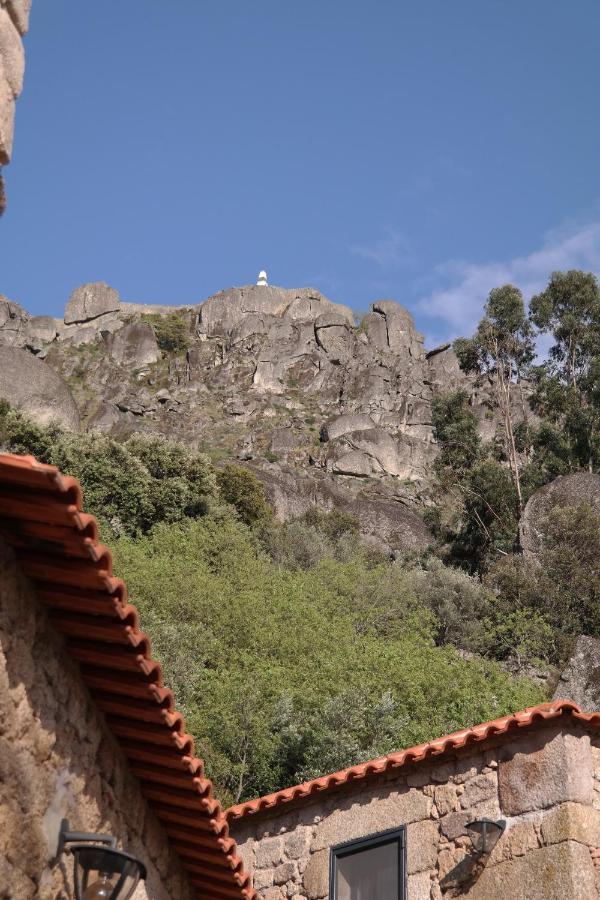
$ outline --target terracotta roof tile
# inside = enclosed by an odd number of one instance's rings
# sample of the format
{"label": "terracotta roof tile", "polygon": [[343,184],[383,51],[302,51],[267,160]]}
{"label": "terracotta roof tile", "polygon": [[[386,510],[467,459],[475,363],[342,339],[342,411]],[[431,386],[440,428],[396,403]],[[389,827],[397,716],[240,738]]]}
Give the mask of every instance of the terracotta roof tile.
{"label": "terracotta roof tile", "polygon": [[585,713],[574,703],[568,700],[558,700],[525,709],[517,713],[474,726],[414,747],[378,758],[253,800],[235,805],[226,810],[225,815],[231,821],[262,812],[284,804],[309,798],[313,795],[359,781],[368,777],[382,775],[405,766],[438,758],[472,744],[484,741],[495,736],[526,728],[531,729],[546,721],[563,717],[582,722],[600,729],[600,713]]}
{"label": "terracotta roof tile", "polygon": [[48,607],[52,625],[65,636],[67,650],[80,665],[82,678],[121,746],[151,807],[163,826],[199,896],[215,900],[254,900],[257,896],[229,835],[226,817],[213,792],[212,782],[205,777],[203,762],[194,755],[194,739],[186,733],[183,717],[176,711],[173,693],[164,687],[161,666],[151,658],[150,639],[141,631],[137,609],[128,602],[125,583],[113,576],[111,550],[99,543],[96,519],[82,512],[82,494],[78,481],[30,457],[0,454],[0,535],[12,545],[24,571],[31,578],[41,601]]}

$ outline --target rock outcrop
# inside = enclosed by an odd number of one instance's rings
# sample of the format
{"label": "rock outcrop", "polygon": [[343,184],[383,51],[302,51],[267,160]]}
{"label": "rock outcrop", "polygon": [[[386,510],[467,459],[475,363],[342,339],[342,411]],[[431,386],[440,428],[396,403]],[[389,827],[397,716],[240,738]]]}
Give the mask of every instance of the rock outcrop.
{"label": "rock outcrop", "polygon": [[73,291],[66,306],[64,317],[65,324],[69,324],[87,322],[105,314],[118,311],[120,306],[120,297],[116,290],[103,282],[85,284]]}
{"label": "rock outcrop", "polygon": [[27,311],[17,303],[10,300],[4,296],[0,295],[0,343],[9,346],[24,346],[27,325],[31,317]]}
{"label": "rock outcrop", "polygon": [[154,332],[151,326],[145,323],[139,322],[126,325],[114,332],[102,332],[110,356],[118,362],[137,367],[141,367],[154,364],[161,359],[161,355]]}
{"label": "rock outcrop", "polygon": [[432,537],[424,524],[419,510],[401,498],[386,491],[383,484],[366,485],[363,481],[357,482],[353,479],[340,480],[322,471],[299,471],[288,467],[253,463],[248,466],[262,482],[278,519],[282,521],[301,516],[315,506],[328,510],[338,509],[353,516],[358,520],[363,537],[378,550],[391,553],[408,550],[423,550],[432,543]]}
{"label": "rock outcrop", "polygon": [[495,429],[484,392],[462,374],[449,345],[426,352],[410,312],[392,300],[377,301],[358,325],[349,307],[331,301],[316,290],[251,285],[221,292],[196,305],[153,307],[122,301],[114,288],[100,282],[75,289],[68,302],[63,320],[31,316],[17,304],[0,299],[0,343],[39,356],[70,384],[85,425],[120,437],[135,431],[153,432],[253,465],[267,486],[273,485],[277,509],[306,509],[307,498],[316,497],[322,506],[337,505],[358,515],[365,534],[391,551],[426,546],[430,538],[421,521],[436,452],[430,405],[436,394],[462,387],[471,394],[482,431]]}
{"label": "rock outcrop", "polygon": [[520,524],[520,540],[524,556],[535,559],[542,548],[542,524],[554,507],[570,507],[585,503],[600,507],[600,475],[579,472],[565,476],[560,476],[534,493],[526,504]]}
{"label": "rock outcrop", "polygon": [[552,699],[571,699],[587,712],[600,712],[600,640],[587,636],[581,635],[576,642],[569,660],[561,676]]}
{"label": "rock outcrop", "polygon": [[68,430],[79,430],[79,413],[68,385],[50,366],[26,351],[12,347],[0,346],[0,397],[8,402],[14,407],[24,412],[36,422],[44,425],[54,421]]}
{"label": "rock outcrop", "polygon": [[22,90],[25,60],[22,38],[28,28],[29,13],[32,0],[0,0],[0,216],[4,210],[5,198],[2,177],[2,166],[10,162],[13,142],[15,103]]}

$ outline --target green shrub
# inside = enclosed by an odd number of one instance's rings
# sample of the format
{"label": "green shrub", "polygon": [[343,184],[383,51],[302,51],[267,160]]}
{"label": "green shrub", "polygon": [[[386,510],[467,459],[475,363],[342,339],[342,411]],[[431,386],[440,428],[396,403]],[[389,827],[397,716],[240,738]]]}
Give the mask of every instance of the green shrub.
{"label": "green shrub", "polygon": [[[303,517],[283,523],[272,522],[260,532],[261,541],[274,562],[283,567],[292,570],[312,568],[325,559],[333,559],[344,561],[359,557],[365,561],[372,556],[372,552],[361,546],[357,519],[337,509],[329,512],[313,506]],[[377,561],[381,562],[381,557],[377,556]]]}
{"label": "green shrub", "polygon": [[146,314],[142,316],[141,320],[151,325],[154,331],[159,348],[166,352],[178,352],[188,349],[190,342],[189,327],[184,317],[180,313],[174,312],[165,315],[155,314]]}
{"label": "green shrub", "polygon": [[217,494],[216,477],[207,458],[161,438],[137,435],[121,443],[99,433],[70,434],[55,427],[43,428],[32,423],[3,402],[0,406],[0,440],[2,447],[12,452],[33,454],[40,460],[57,466],[64,472],[78,478],[82,486],[86,511],[95,515],[105,528],[117,534],[138,534],[146,532],[159,522],[173,522],[204,515]]}
{"label": "green shrub", "polygon": [[267,501],[263,485],[256,476],[247,469],[241,466],[233,464],[228,464],[217,471],[217,481],[222,499],[233,506],[242,522],[249,525],[269,520],[272,516],[272,511]]}
{"label": "green shrub", "polygon": [[473,466],[480,453],[480,441],[477,431],[476,419],[469,403],[469,397],[465,391],[460,390],[452,393],[435,397],[432,402],[432,420],[440,450],[438,465],[447,466],[459,472],[465,472]]}

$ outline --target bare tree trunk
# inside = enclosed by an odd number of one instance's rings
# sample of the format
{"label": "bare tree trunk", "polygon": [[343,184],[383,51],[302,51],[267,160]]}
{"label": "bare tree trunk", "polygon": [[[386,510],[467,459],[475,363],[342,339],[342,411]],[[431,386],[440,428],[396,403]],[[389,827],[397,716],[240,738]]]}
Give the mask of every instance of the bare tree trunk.
{"label": "bare tree trunk", "polygon": [[235,794],[235,803],[238,803],[243,793],[245,782],[245,778],[247,770],[247,745],[245,740],[244,742],[244,749],[242,758],[240,768],[237,790]]}
{"label": "bare tree trunk", "polygon": [[517,370],[517,377],[519,388],[519,395],[522,411],[525,430],[526,441],[525,452],[528,459],[530,459],[532,455],[532,450],[533,450],[530,438],[529,423],[529,416],[523,390],[521,373]]}
{"label": "bare tree trunk", "polygon": [[500,408],[503,416],[506,446],[513,483],[516,489],[519,518],[522,514],[523,506],[518,459],[512,424],[510,378],[507,374],[503,363],[498,354],[498,362],[497,366]]}

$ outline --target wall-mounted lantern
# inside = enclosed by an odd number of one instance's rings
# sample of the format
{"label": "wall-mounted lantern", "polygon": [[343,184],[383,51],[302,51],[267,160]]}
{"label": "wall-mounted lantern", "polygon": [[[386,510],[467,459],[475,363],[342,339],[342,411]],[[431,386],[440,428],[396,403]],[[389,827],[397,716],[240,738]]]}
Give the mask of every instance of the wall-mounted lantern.
{"label": "wall-mounted lantern", "polygon": [[146,879],[146,869],[143,863],[133,856],[118,850],[116,840],[112,835],[75,832],[69,830],[68,820],[64,819],[61,824],[57,853],[59,857],[67,848],[74,856],[74,883],[76,900],[128,900],[133,893],[140,879]]}
{"label": "wall-mounted lantern", "polygon": [[489,819],[482,819],[472,821],[465,826],[477,854],[482,856],[491,853],[505,829],[507,823],[503,820],[494,821]]}

